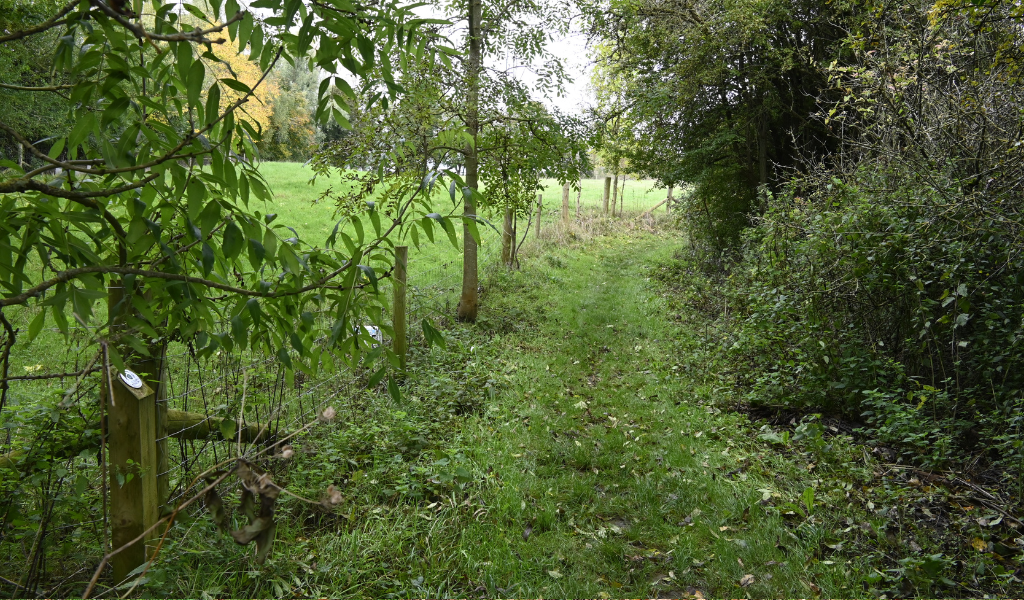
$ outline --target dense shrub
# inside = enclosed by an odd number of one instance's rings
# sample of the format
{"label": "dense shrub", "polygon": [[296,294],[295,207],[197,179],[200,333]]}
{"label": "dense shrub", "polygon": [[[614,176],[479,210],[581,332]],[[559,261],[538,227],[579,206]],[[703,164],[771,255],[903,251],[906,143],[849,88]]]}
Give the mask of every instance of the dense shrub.
{"label": "dense shrub", "polygon": [[[727,279],[733,314],[740,315],[731,342],[724,347],[753,404],[842,414],[866,423],[873,436],[932,466],[970,457],[1019,472],[1024,459],[1021,420],[1024,409],[1024,204],[1018,184],[1024,180],[1020,38],[1017,26],[1022,9],[1004,2],[879,5],[868,1],[847,44],[857,60],[828,68],[833,86],[845,94],[843,101],[823,106],[819,120],[844,136],[840,153],[815,159],[778,195],[764,195],[760,213],[744,234],[740,255]],[[705,226],[690,226],[698,251],[714,245]]]}

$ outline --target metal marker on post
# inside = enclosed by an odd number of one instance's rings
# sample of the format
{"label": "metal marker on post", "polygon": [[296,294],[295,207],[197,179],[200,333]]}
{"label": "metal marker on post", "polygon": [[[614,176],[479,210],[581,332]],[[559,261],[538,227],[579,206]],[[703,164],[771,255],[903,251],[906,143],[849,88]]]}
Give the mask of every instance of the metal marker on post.
{"label": "metal marker on post", "polygon": [[408,246],[396,246],[395,277],[394,291],[393,320],[394,335],[393,350],[398,355],[400,363],[400,369],[403,373],[406,369],[407,349],[406,312],[406,299],[408,256]]}

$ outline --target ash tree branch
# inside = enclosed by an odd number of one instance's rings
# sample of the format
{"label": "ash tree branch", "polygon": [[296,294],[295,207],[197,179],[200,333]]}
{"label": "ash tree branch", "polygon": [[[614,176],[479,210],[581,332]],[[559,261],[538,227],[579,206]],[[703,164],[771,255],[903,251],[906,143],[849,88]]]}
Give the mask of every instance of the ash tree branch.
{"label": "ash tree branch", "polygon": [[219,43],[223,43],[223,40],[211,40],[206,37],[210,34],[221,32],[230,25],[242,19],[245,14],[244,10],[237,12],[231,19],[224,23],[207,29],[197,29],[192,31],[173,34],[157,34],[146,31],[142,26],[131,22],[111,7],[101,0],[91,0],[91,4],[126,29],[130,31],[138,38],[143,39],[172,42]]}

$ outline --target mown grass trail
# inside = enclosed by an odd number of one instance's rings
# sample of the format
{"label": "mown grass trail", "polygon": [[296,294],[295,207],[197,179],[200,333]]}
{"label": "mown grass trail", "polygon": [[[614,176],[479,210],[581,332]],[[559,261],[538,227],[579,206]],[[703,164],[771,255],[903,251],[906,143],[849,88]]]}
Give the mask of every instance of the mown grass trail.
{"label": "mown grass trail", "polygon": [[[513,330],[499,341],[507,388],[479,420],[472,454],[495,482],[482,496],[487,512],[465,527],[458,552],[473,595],[533,597],[677,597],[686,595],[768,597],[848,596],[849,567],[842,561],[819,560],[823,540],[793,534],[773,504],[799,499],[808,471],[775,455],[750,427],[745,417],[700,404],[702,382],[691,380],[682,351],[696,334],[669,321],[659,285],[652,279],[653,270],[682,245],[677,235],[599,238],[582,247],[549,248],[533,258],[534,266],[502,278],[487,295],[488,318],[481,326]],[[812,502],[810,520],[824,507]]]}

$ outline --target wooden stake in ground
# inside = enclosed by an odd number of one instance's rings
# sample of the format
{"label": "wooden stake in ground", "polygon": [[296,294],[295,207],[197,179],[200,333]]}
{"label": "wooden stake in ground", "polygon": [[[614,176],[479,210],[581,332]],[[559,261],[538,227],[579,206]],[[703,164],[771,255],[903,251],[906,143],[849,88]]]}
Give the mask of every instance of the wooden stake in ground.
{"label": "wooden stake in ground", "polygon": [[673,186],[668,186],[668,192],[666,200],[666,212],[671,214],[674,201],[673,196]]}
{"label": "wooden stake in ground", "polygon": [[111,524],[111,550],[127,545],[126,549],[115,555],[111,560],[115,582],[121,583],[138,567],[147,561],[147,539],[128,544],[157,522],[159,515],[159,501],[157,488],[156,421],[155,393],[137,374],[127,370],[123,373],[115,373],[113,368],[108,368],[106,378],[110,402],[108,415],[110,508]]}
{"label": "wooden stake in ground", "polygon": [[569,183],[563,184],[562,193],[562,221],[563,225],[567,225],[569,220],[569,203],[570,187]]}
{"label": "wooden stake in ground", "polygon": [[606,216],[609,212],[609,204],[611,189],[612,180],[610,176],[606,176],[605,181],[603,199],[603,211]]}
{"label": "wooden stake in ground", "polygon": [[393,350],[399,356],[400,370],[404,373],[406,369],[407,351],[406,312],[406,293],[408,258],[408,246],[396,246],[393,318],[394,337]]}
{"label": "wooden stake in ground", "polygon": [[537,199],[537,226],[536,230],[538,240],[541,236],[541,230],[542,208],[542,194],[538,194]]}
{"label": "wooden stake in ground", "polygon": [[157,490],[159,506],[163,506],[169,500],[169,468],[167,414],[168,408],[166,399],[167,389],[166,345],[149,347],[151,356],[140,360],[136,365],[138,369],[138,373],[149,387],[154,390],[155,414],[155,431],[157,466]]}

